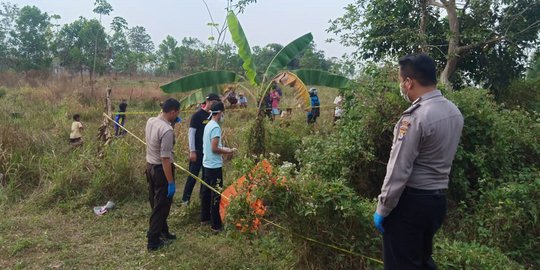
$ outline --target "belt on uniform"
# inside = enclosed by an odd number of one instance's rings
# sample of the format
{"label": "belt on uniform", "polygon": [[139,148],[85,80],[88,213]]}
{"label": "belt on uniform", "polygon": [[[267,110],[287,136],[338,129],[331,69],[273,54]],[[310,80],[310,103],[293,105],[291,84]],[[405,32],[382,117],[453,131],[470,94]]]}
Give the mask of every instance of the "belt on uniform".
{"label": "belt on uniform", "polygon": [[445,195],[447,190],[448,189],[438,189],[430,190],[420,189],[409,187],[405,187],[404,193],[405,192],[409,194],[426,195]]}

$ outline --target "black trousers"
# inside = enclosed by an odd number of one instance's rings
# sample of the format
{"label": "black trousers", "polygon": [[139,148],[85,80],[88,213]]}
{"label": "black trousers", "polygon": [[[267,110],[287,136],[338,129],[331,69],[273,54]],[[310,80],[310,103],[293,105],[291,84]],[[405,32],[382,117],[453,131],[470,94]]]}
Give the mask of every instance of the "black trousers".
{"label": "black trousers", "polygon": [[[184,189],[182,199],[183,202],[187,202],[190,201],[193,189],[194,189],[196,182],[196,180],[190,175],[188,175]],[[202,163],[203,155],[202,151],[198,151],[196,152],[197,158],[195,162],[190,161],[189,164],[189,171],[193,174],[198,176],[202,168]],[[203,175],[202,179],[204,179],[204,169],[203,171]]]}
{"label": "black trousers", "polygon": [[[169,232],[167,222],[172,202],[172,198],[167,198],[168,188],[168,183],[165,176],[162,165],[147,164],[146,174],[149,190],[149,200],[152,211],[149,222],[149,229],[147,234],[149,246],[159,243],[161,233],[165,233]],[[174,176],[174,166],[173,169],[173,178]]]}
{"label": "black trousers", "polygon": [[[121,125],[122,126],[124,126],[125,120],[125,114],[120,114],[116,115],[115,121]],[[126,134],[127,132],[119,127],[115,122],[115,136],[117,136],[121,134]]]}
{"label": "black trousers", "polygon": [[[220,206],[221,196],[204,185],[201,185],[200,193],[201,193],[201,222],[210,221],[212,229],[216,229],[217,230],[222,229],[222,225],[219,208]],[[205,182],[211,186],[216,189],[222,188],[223,186],[222,168],[211,169],[209,168],[205,168],[203,173]]]}
{"label": "black trousers", "polygon": [[445,216],[447,207],[446,196],[444,193],[436,194],[423,194],[420,192],[413,192],[410,188],[406,188],[401,197],[397,205],[383,223],[385,231],[383,235],[384,261],[384,269],[436,269],[436,265],[432,258],[433,238],[436,232],[441,226]]}

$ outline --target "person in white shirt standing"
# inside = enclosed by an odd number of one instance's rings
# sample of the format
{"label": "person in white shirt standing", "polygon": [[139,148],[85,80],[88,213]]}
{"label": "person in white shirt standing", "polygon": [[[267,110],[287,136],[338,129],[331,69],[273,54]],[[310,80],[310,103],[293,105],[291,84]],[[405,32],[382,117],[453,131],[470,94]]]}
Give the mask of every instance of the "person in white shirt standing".
{"label": "person in white shirt standing", "polygon": [[334,117],[333,121],[334,123],[342,117],[344,111],[343,106],[344,97],[340,94],[335,98],[334,103],[336,106],[334,112]]}

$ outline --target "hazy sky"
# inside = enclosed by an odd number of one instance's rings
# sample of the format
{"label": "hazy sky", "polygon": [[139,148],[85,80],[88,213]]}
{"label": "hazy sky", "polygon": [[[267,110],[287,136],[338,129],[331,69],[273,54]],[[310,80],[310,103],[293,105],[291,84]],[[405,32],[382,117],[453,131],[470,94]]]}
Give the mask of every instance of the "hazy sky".
{"label": "hazy sky", "polygon": [[[326,43],[325,40],[334,36],[325,32],[329,25],[328,21],[341,16],[344,12],[343,8],[355,0],[258,0],[258,3],[248,6],[245,12],[238,16],[252,47],[256,45],[263,46],[269,43],[278,43],[285,45],[296,38],[308,32],[312,32],[318,49],[323,50],[327,56],[340,56],[346,52],[351,52],[353,48],[346,48],[336,43]],[[113,17],[120,16],[126,19],[130,27],[138,25],[145,27],[157,47],[168,34],[180,41],[185,37],[195,37],[209,44],[208,38],[211,34],[210,29],[207,25],[210,19],[202,0],[108,0],[115,10],[108,16],[103,17],[103,24],[108,28]],[[94,0],[0,0],[4,2],[9,2],[18,6],[33,5],[50,14],[57,14],[61,16],[59,24],[69,23],[81,16],[88,18],[97,18],[96,14],[92,13]],[[221,24],[225,16],[226,0],[207,0],[215,20]],[[227,38],[226,42],[232,42]]]}

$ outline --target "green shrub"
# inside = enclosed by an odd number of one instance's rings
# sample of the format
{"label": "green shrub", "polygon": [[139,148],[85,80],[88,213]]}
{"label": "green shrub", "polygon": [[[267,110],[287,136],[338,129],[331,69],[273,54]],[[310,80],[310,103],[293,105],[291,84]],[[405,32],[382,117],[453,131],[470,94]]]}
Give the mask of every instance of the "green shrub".
{"label": "green shrub", "polygon": [[467,243],[458,241],[454,241],[445,238],[435,241],[433,257],[440,269],[488,269],[492,270],[525,269],[514,261],[510,259],[497,249],[475,243]]}
{"label": "green shrub", "polygon": [[397,85],[394,90],[388,83],[380,83],[367,81],[356,92],[345,94],[345,114],[336,127],[338,131],[327,136],[320,137],[312,136],[304,139],[301,151],[297,151],[297,157],[303,167],[308,168],[323,179],[332,179],[343,178],[348,180],[356,190],[366,197],[373,197],[378,194],[386,171],[386,163],[388,159],[393,135],[393,129],[402,112],[407,108],[407,104],[399,95]]}
{"label": "green shrub", "polygon": [[520,107],[524,108],[530,111],[540,112],[540,77],[537,78],[520,80],[517,80],[511,83],[510,86],[503,90],[498,97],[497,101],[503,103],[511,108]]}
{"label": "green shrub", "polygon": [[6,95],[7,91],[4,87],[0,87],[0,99],[4,97]]}
{"label": "green shrub", "polygon": [[[360,257],[352,256],[325,246],[305,240],[292,234],[296,234],[313,238],[324,243],[335,245],[357,253],[375,258],[381,258],[380,248],[381,244],[380,234],[376,232],[372,224],[373,202],[360,198],[343,180],[325,181],[305,175],[294,177],[294,164],[286,163],[278,169],[274,168],[274,174],[250,181],[258,183],[257,187],[251,191],[250,196],[263,199],[268,207],[266,217],[277,222],[287,230],[282,233],[290,236],[295,246],[295,251],[299,259],[297,263],[300,268],[321,269],[375,269],[381,265]],[[228,212],[229,224],[236,224],[239,220],[243,220],[243,224],[249,224],[256,217],[244,194],[234,199]],[[272,184],[271,179],[278,179],[276,184]],[[281,181],[283,175],[287,175],[286,181]],[[281,230],[274,227],[267,227],[273,230]]]}
{"label": "green shrub", "polygon": [[[526,168],[538,168],[538,158],[540,154],[540,124],[539,119],[534,119],[533,115],[523,110],[507,110],[496,104],[490,95],[485,90],[468,89],[452,93],[447,96],[460,108],[464,118],[464,126],[460,144],[454,161],[451,175],[450,190],[453,198],[460,200],[471,198],[476,198],[479,190],[488,190],[488,186],[497,186],[503,180],[511,179],[514,174]],[[494,183],[487,181],[479,181],[483,179],[501,179]]]}
{"label": "green shrub", "polygon": [[540,207],[538,203],[540,199],[540,172],[526,172],[521,176],[529,179],[525,183],[507,183],[483,193],[476,204],[470,207],[461,204],[460,210],[452,215],[449,226],[454,237],[458,239],[468,240],[473,239],[477,242],[487,246],[500,248],[507,256],[523,264],[536,268],[540,267],[540,225]]}
{"label": "green shrub", "polygon": [[268,125],[267,133],[265,137],[266,151],[269,153],[279,154],[280,158],[278,159],[282,162],[286,161],[289,162],[297,163],[295,156],[295,153],[301,144],[302,140],[301,134],[299,134],[299,130],[301,130],[301,127],[297,129],[290,128],[270,127]]}
{"label": "green shrub", "polygon": [[[540,156],[540,119],[533,114],[520,109],[509,110],[497,104],[486,90],[466,89],[446,95],[460,108],[464,118],[464,127],[451,175],[450,188],[451,198],[457,201],[476,198],[481,187],[480,179],[508,179],[514,174],[526,168],[538,168],[538,156]],[[327,179],[343,178],[349,180],[355,189],[365,196],[372,197],[378,194],[386,172],[385,164],[388,160],[393,134],[393,127],[407,106],[401,99],[396,91],[390,91],[387,84],[368,84],[346,97],[344,120],[338,126],[339,131],[326,137],[320,138],[314,136],[304,139],[302,150],[297,152],[297,158],[302,166],[311,170],[322,178]]]}

